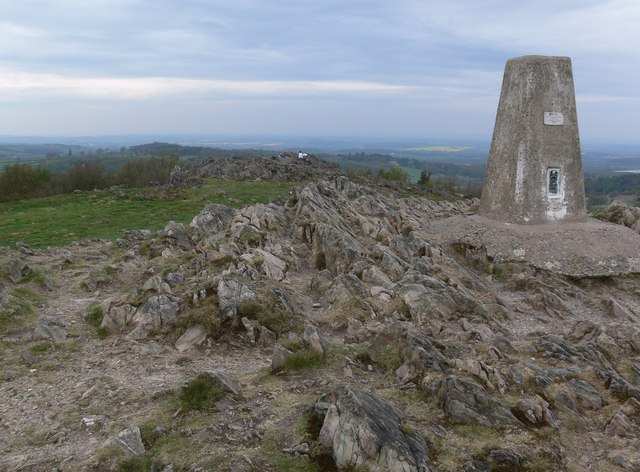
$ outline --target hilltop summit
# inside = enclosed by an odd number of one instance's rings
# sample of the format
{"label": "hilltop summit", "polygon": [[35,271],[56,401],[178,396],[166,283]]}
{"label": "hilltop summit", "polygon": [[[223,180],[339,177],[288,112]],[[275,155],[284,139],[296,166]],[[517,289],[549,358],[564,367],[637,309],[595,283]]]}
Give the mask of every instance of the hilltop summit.
{"label": "hilltop summit", "polygon": [[[0,371],[0,470],[144,470],[315,471],[352,469],[426,471],[523,470],[637,470],[640,464],[636,443],[640,430],[640,289],[636,275],[567,276],[521,260],[499,260],[463,241],[451,245],[433,238],[433,229],[442,219],[473,214],[477,200],[437,201],[396,195],[338,176],[295,187],[286,201],[235,208],[209,204],[187,225],[169,222],[161,232],[130,231],[114,242],[87,241],[66,247],[37,250],[24,245],[0,251],[3,366]],[[243,166],[225,163],[236,178]]]}

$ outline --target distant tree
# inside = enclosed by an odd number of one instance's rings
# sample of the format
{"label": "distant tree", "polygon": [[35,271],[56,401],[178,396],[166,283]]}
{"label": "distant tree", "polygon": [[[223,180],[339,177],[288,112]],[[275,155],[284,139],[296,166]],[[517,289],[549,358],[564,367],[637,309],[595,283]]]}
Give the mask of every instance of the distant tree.
{"label": "distant tree", "polygon": [[119,184],[123,184],[129,187],[144,187],[152,185],[163,185],[167,183],[172,169],[180,162],[180,157],[175,156],[155,157],[136,159],[129,159],[119,170],[115,176],[115,182]]}
{"label": "distant tree", "polygon": [[379,177],[385,180],[393,181],[405,184],[410,182],[409,176],[405,170],[398,166],[393,166],[389,170],[381,169],[377,172]]}
{"label": "distant tree", "polygon": [[429,187],[431,176],[431,172],[427,172],[426,170],[422,170],[418,181],[417,184],[422,187]]}
{"label": "distant tree", "polygon": [[39,196],[43,194],[51,179],[51,172],[46,169],[25,164],[8,164],[0,175],[0,201],[6,201]]}
{"label": "distant tree", "polygon": [[90,161],[84,161],[73,166],[63,173],[57,175],[56,180],[60,191],[65,192],[71,192],[75,190],[91,190],[95,188],[104,188],[108,183],[107,173],[101,164]]}

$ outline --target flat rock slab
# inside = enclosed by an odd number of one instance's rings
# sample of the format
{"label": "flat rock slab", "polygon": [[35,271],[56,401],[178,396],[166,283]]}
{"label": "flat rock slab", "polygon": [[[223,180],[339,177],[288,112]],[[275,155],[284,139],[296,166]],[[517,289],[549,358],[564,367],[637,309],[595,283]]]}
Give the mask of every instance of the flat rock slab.
{"label": "flat rock slab", "polygon": [[555,273],[577,277],[613,276],[640,272],[640,234],[623,226],[604,222],[590,218],[580,222],[569,222],[534,225],[522,225],[500,222],[476,215],[463,215],[430,222],[426,231],[428,238],[433,239],[444,245],[451,244],[463,244],[478,248],[485,248],[488,257],[497,262],[521,261]]}

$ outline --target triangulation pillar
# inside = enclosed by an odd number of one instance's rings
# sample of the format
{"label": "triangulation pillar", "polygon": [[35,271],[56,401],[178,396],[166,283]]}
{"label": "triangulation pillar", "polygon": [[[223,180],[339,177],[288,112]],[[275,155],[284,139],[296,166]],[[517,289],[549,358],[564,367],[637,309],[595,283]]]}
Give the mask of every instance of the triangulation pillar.
{"label": "triangulation pillar", "polygon": [[480,214],[491,219],[520,224],[535,224],[568,220],[579,220],[586,217],[585,197],[571,59],[567,57],[541,56],[525,56],[507,60],[490,152],[487,173],[483,187],[480,206]]}

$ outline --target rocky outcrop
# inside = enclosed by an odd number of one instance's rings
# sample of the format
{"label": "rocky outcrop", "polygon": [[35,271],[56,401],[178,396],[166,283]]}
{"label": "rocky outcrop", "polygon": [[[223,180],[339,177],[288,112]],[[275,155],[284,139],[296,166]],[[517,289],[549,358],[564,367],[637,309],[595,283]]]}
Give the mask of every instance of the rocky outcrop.
{"label": "rocky outcrop", "polygon": [[600,210],[595,214],[596,218],[613,223],[623,225],[632,229],[637,232],[640,232],[640,208],[630,206],[619,200],[615,200],[604,208]]}
{"label": "rocky outcrop", "polygon": [[449,368],[447,360],[444,356],[425,335],[420,332],[412,323],[404,322],[397,322],[387,326],[379,333],[375,337],[369,346],[367,351],[370,358],[375,362],[383,362],[391,356],[399,356],[400,364],[395,372],[402,384],[411,381],[419,381],[427,371],[446,372]]}
{"label": "rocky outcrop", "polygon": [[235,180],[261,180],[298,182],[328,178],[342,174],[338,165],[328,163],[318,159],[313,156],[309,156],[305,159],[298,159],[296,154],[283,153],[278,157],[264,158],[242,157],[212,159],[193,168],[191,174],[197,177],[211,176]]}
{"label": "rocky outcrop", "polygon": [[[112,447],[109,460],[94,450],[113,432],[138,423],[148,450],[132,460],[161,470],[206,468],[218,460],[232,470],[277,470],[285,459],[293,471],[314,460],[317,469],[410,470],[607,470],[620,467],[632,470],[640,464],[636,445],[640,431],[640,302],[637,276],[568,277],[521,260],[496,260],[486,251],[464,244],[452,246],[429,233],[444,218],[469,212],[469,201],[442,202],[400,197],[337,177],[293,189],[288,199],[236,209],[210,204],[187,226],[169,222],[161,232],[129,231],[115,243],[88,240],[63,249],[0,249],[0,332],[3,366],[0,370],[0,470],[116,469],[123,456]],[[189,411],[177,404],[189,379],[214,367],[219,372],[206,374],[205,395],[215,389],[215,409]],[[95,329],[96,306],[103,310],[102,330]],[[311,421],[302,429],[305,411],[313,407]],[[13,279],[8,269],[10,261],[19,261]],[[188,459],[173,460],[175,447]],[[319,391],[332,392],[313,403]],[[138,450],[135,430],[130,449]]]}
{"label": "rocky outcrop", "polygon": [[55,343],[59,343],[64,342],[67,338],[66,323],[60,317],[43,315],[38,318],[36,322],[36,327],[33,333],[33,339],[35,340],[44,339],[52,341]]}
{"label": "rocky outcrop", "polygon": [[236,214],[237,210],[220,204],[209,204],[197,215],[193,219],[190,225],[199,233],[206,235],[214,234],[222,231],[226,231]]}
{"label": "rocky outcrop", "polygon": [[314,406],[313,415],[323,423],[319,433],[318,442],[333,458],[337,467],[341,469],[361,467],[371,471],[388,471],[425,472],[434,470],[429,462],[427,446],[423,438],[416,434],[407,434],[402,429],[403,413],[386,401],[370,393],[348,387],[341,387],[321,397]]}
{"label": "rocky outcrop", "polygon": [[135,426],[127,428],[112,436],[103,444],[103,448],[109,447],[111,446],[116,447],[122,451],[126,457],[130,457],[141,454],[145,452],[145,448],[143,444],[139,427]]}
{"label": "rocky outcrop", "polygon": [[238,307],[244,302],[251,301],[255,301],[257,297],[254,291],[244,284],[233,279],[225,278],[221,278],[218,283],[217,288],[217,292],[220,312],[223,317],[232,318],[236,316],[238,312]]}
{"label": "rocky outcrop", "polygon": [[491,396],[478,384],[470,380],[452,375],[435,381],[428,385],[428,390],[437,397],[446,416],[455,422],[466,424],[480,424],[490,427],[510,425],[523,425],[513,414],[510,408],[505,402]]}
{"label": "rocky outcrop", "polygon": [[28,264],[22,258],[17,258],[9,262],[7,266],[7,270],[9,277],[12,282],[17,283],[24,277],[31,273],[32,271]]}
{"label": "rocky outcrop", "polygon": [[135,329],[128,334],[129,339],[142,339],[155,330],[171,325],[177,317],[180,306],[179,303],[164,295],[159,295],[150,298],[138,308],[132,319],[132,323],[136,325]]}

